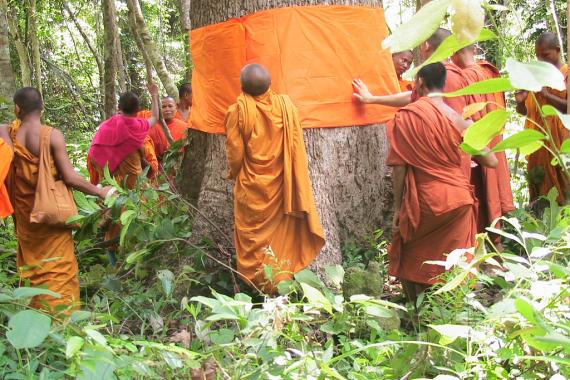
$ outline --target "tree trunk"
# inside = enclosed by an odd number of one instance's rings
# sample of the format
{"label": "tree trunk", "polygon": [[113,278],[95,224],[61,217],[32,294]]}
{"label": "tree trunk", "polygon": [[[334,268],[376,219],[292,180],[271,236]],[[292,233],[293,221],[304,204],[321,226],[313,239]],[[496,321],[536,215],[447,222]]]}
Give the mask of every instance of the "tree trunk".
{"label": "tree trunk", "polygon": [[34,82],[36,87],[40,93],[43,93],[42,79],[41,58],[39,42],[38,36],[37,19],[37,0],[29,0],[28,19],[29,35],[31,46],[34,77]]}
{"label": "tree trunk", "polygon": [[22,86],[26,87],[31,85],[31,66],[28,52],[21,34],[18,22],[18,16],[16,7],[12,7],[8,8],[6,0],[0,0],[0,7],[7,18],[8,24],[8,28],[18,55],[20,66]]}
{"label": "tree trunk", "polygon": [[[390,228],[392,208],[391,172],[385,164],[388,148],[384,125],[372,125],[363,127],[305,129],[305,142],[309,159],[309,167],[317,206],[326,235],[326,246],[312,267],[320,273],[327,265],[342,263],[341,246],[349,239],[361,240],[378,228]],[[195,204],[200,212],[208,217],[212,223],[199,216],[194,221],[194,235],[198,238],[205,235],[218,244],[233,246],[232,234],[233,226],[233,183],[224,179],[227,169],[225,149],[225,136],[209,134],[191,130],[180,182],[180,188],[190,201]],[[191,9],[192,27],[197,28],[261,10],[277,7],[311,4],[329,4],[381,6],[381,1],[316,1],[312,0],[300,1],[287,0],[273,1],[229,1],[193,0]]]}
{"label": "tree trunk", "polygon": [[124,59],[121,42],[118,34],[115,42],[116,44],[116,65],[118,77],[119,90],[121,93],[127,91],[128,88],[127,83],[127,78],[128,78],[125,67],[124,63]]}
{"label": "tree trunk", "polygon": [[134,33],[137,33],[142,41],[146,53],[150,59],[156,72],[168,95],[178,101],[178,90],[164,63],[164,62],[157,49],[155,44],[150,35],[145,23],[143,14],[138,0],[127,0],[127,5],[130,13],[132,13],[135,22],[130,24]]}
{"label": "tree trunk", "polygon": [[191,82],[192,72],[192,58],[190,45],[191,43],[190,37],[191,23],[190,14],[191,0],[181,0],[180,2],[181,24],[183,37],[182,40],[184,45],[185,51],[185,82]]}
{"label": "tree trunk", "polygon": [[[10,59],[10,52],[9,37],[7,28],[5,27],[0,28],[0,98],[8,102],[11,102],[16,88],[15,78]],[[7,25],[6,7],[4,5],[5,0],[0,0],[3,3],[0,7],[0,25]]]}
{"label": "tree trunk", "polygon": [[[567,36],[566,40],[567,44],[567,62],[570,62],[570,26],[567,26]],[[570,114],[570,81],[567,81],[567,114]],[[567,20],[570,20],[570,0],[567,0]]]}
{"label": "tree trunk", "polygon": [[117,22],[115,5],[114,0],[102,0],[104,33],[104,74],[105,96],[104,111],[105,109],[105,117],[108,118],[115,114],[117,109],[116,80],[116,72],[117,72],[115,55],[116,57]]}

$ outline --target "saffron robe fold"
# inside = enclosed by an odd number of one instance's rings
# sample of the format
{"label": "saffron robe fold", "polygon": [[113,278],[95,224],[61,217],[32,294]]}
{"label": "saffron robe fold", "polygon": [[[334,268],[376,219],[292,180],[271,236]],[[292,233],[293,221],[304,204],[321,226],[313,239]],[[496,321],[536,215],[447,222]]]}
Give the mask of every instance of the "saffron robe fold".
{"label": "saffron robe fold", "polygon": [[128,156],[138,149],[142,147],[143,143],[148,135],[150,127],[148,120],[135,117],[117,114],[102,123],[95,135],[92,145],[88,154],[100,167],[105,167],[108,163],[110,172],[114,172],[122,161]]}
{"label": "saffron robe fold", "polygon": [[[475,191],[479,202],[478,219],[478,232],[484,232],[486,227],[490,226],[492,221],[510,212],[515,210],[510,182],[510,171],[505,152],[495,153],[499,165],[495,168],[489,168],[478,165],[474,166],[471,171],[471,182],[475,187]],[[488,103],[485,107],[470,117],[475,121],[479,120],[488,113],[496,109],[505,107],[504,93],[473,95],[466,96],[467,105],[478,103]],[[480,64],[474,64],[463,69],[464,77],[468,85],[481,81],[495,78],[500,76],[498,70],[489,63],[485,61],[486,70]],[[502,140],[502,135],[493,139],[489,145],[491,149]]]}
{"label": "saffron robe fold", "polygon": [[393,232],[393,239],[389,249],[390,267],[390,274],[406,280],[422,284],[433,284],[444,270],[441,266],[423,263],[429,260],[444,260],[444,255],[456,249],[473,247],[476,230],[476,200],[473,193],[473,188],[464,172],[465,153],[459,148],[462,138],[452,121],[440,110],[433,100],[427,97],[423,97],[398,111],[394,119],[388,123],[387,133],[391,147],[387,162],[389,166],[403,165],[407,167],[405,178],[405,188],[399,213],[399,229]]}
{"label": "saffron robe fold", "polygon": [[[234,190],[235,236],[238,271],[257,286],[272,292],[276,284],[308,266],[316,257],[325,243],[324,234],[314,200],[303,136],[296,108],[288,96],[276,94],[270,90],[264,94],[255,98],[245,94],[239,95],[237,103],[229,108],[225,123],[227,135],[227,153],[231,177],[236,179]],[[271,267],[272,276],[266,277],[266,266]]]}
{"label": "saffron robe fold", "polygon": [[[161,125],[158,123],[150,128],[149,135],[152,141],[156,155],[161,160],[163,156],[170,147]],[[186,137],[189,124],[184,121],[178,111],[174,119],[166,122],[174,141],[177,141]],[[152,113],[148,110],[145,110],[138,112],[137,117],[141,118],[150,119]]]}
{"label": "saffron robe fold", "polygon": [[[446,80],[444,90],[445,94],[446,93],[454,92],[467,86],[468,84],[464,77],[461,69],[457,65],[452,62],[448,61],[444,61],[443,63],[446,69]],[[445,103],[448,105],[456,112],[460,115],[462,115],[465,107],[467,104],[467,100],[465,96],[460,96],[456,97],[448,97],[444,98]]]}
{"label": "saffron robe fold", "polygon": [[415,87],[415,82],[402,79],[401,77],[398,77],[398,81],[400,90],[402,92],[413,91]]}
{"label": "saffron robe fold", "polygon": [[[16,120],[12,125],[10,131],[14,147],[14,158],[9,177],[7,181],[11,200],[15,210],[14,217],[16,233],[18,240],[17,262],[23,286],[28,280],[33,287],[46,286],[51,290],[62,295],[59,299],[49,296],[37,296],[33,298],[31,306],[37,308],[43,307],[45,302],[51,310],[61,305],[68,306],[77,306],[80,300],[80,291],[78,273],[78,265],[74,252],[74,243],[71,229],[30,222],[30,215],[34,205],[39,166],[39,157],[33,154],[17,140],[17,133],[22,121]],[[58,173],[52,157],[51,167],[52,175],[57,179]]]}
{"label": "saffron robe fold", "polygon": [[4,183],[10,169],[13,157],[13,151],[11,146],[0,137],[0,218],[5,218],[12,214],[14,210],[10,201],[8,193]]}
{"label": "saffron robe fold", "polygon": [[[557,200],[560,204],[565,204],[567,199],[568,183],[568,179],[559,165],[553,166],[551,163],[553,157],[546,148],[541,148],[527,157],[528,163],[527,165],[529,186],[530,200],[533,201],[537,199],[541,196],[547,195],[551,188],[556,187],[559,194]],[[560,148],[562,142],[569,137],[569,133],[558,116],[552,116],[546,117],[546,124],[543,119],[540,112],[541,107],[548,104],[544,96],[540,93],[534,93],[534,97],[530,92],[525,102],[527,113],[527,117],[525,125],[525,129],[534,129],[542,132],[541,129],[548,130],[552,136],[552,140],[544,142],[551,148]],[[549,88],[549,92],[562,98],[566,98],[566,91],[560,91]],[[560,70],[564,75],[566,82],[568,79],[568,66],[564,65]]]}

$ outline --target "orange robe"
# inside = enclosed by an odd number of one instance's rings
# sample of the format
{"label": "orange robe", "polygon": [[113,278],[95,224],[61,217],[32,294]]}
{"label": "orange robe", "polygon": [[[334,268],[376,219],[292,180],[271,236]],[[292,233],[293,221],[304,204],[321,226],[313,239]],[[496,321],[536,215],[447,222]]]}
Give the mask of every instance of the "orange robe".
{"label": "orange robe", "polygon": [[191,109],[190,112],[188,114],[187,120],[186,118],[185,120],[179,111],[178,110],[175,116],[175,118],[180,120],[186,124],[187,124],[188,127],[186,128],[189,128],[191,124],[190,119],[191,121]]}
{"label": "orange robe", "polygon": [[7,189],[6,188],[4,182],[9,172],[13,157],[13,151],[10,145],[0,138],[0,218],[5,218],[12,214],[14,210],[10,201]]}
{"label": "orange robe", "polygon": [[399,229],[393,233],[393,241],[389,248],[390,274],[405,280],[421,284],[433,284],[444,271],[444,267],[424,263],[430,260],[445,260],[444,254],[449,253],[456,249],[473,247],[476,230],[476,199],[463,167],[466,154],[459,148],[463,138],[451,121],[429,97],[423,97],[398,111],[395,117],[388,125],[387,132],[391,148],[387,163],[392,166],[404,164],[407,168],[405,179],[405,188],[399,215]]}
{"label": "orange robe", "polygon": [[[161,125],[157,123],[149,130],[149,135],[153,143],[156,155],[161,160],[163,156],[170,147]],[[184,121],[178,111],[175,118],[166,123],[175,142],[186,137],[189,124]],[[137,113],[137,117],[141,118],[150,119],[152,113],[146,109]]]}
{"label": "orange robe", "polygon": [[[484,232],[486,227],[490,226],[492,221],[506,214],[511,211],[515,210],[510,182],[510,172],[508,163],[505,152],[495,153],[498,163],[497,168],[488,168],[478,165],[472,167],[471,174],[471,182],[475,187],[475,192],[479,202],[479,209],[477,215],[478,232]],[[471,118],[475,121],[479,120],[488,113],[500,107],[504,108],[505,104],[504,97],[504,93],[490,94],[472,95],[466,96],[467,104],[487,102],[490,103],[482,110],[474,114]],[[485,62],[486,69],[484,69],[477,63],[463,69],[464,78],[469,85],[481,81],[493,78],[500,76],[497,69],[491,70],[492,65]],[[492,140],[488,147],[492,148],[503,140],[501,135]]]}
{"label": "orange robe", "polygon": [[[453,62],[447,61],[441,63],[443,63],[446,69],[446,81],[444,89],[444,93],[454,92],[467,86],[468,84],[464,77],[461,69],[456,65]],[[454,110],[460,115],[462,115],[465,107],[467,104],[467,100],[465,96],[460,96],[458,97],[452,97],[444,98],[445,102]]]}
{"label": "orange robe", "polygon": [[[227,134],[227,152],[231,177],[236,179],[234,190],[235,236],[238,271],[257,286],[272,292],[276,283],[282,280],[291,278],[293,274],[307,267],[316,257],[325,243],[324,234],[316,208],[313,196],[302,130],[300,126],[297,110],[288,96],[278,95],[271,91],[255,98],[245,94],[239,95],[237,103],[229,108],[225,123]],[[266,265],[272,268],[272,282],[264,274]]]}
{"label": "orange robe", "polygon": [[[11,172],[7,181],[11,200],[15,210],[14,218],[18,242],[17,263],[23,284],[29,281],[32,286],[46,286],[51,290],[60,294],[61,298],[57,299],[50,296],[35,296],[32,301],[32,307],[39,308],[46,303],[49,308],[53,309],[60,305],[67,306],[77,306],[80,300],[80,291],[78,273],[78,265],[74,252],[74,243],[71,229],[30,222],[30,215],[34,205],[39,166],[39,158],[30,152],[24,145],[20,144],[16,136],[21,123],[18,119],[12,124],[11,135],[14,146],[14,158]],[[52,158],[51,169],[54,178],[58,177],[57,170]]]}
{"label": "orange robe", "polygon": [[402,79],[401,77],[398,77],[398,80],[401,93],[402,92],[413,91],[415,87],[415,82]]}
{"label": "orange robe", "polygon": [[[552,155],[544,148],[542,148],[528,156],[528,174],[530,198],[531,201],[538,199],[541,196],[546,196],[552,187],[556,187],[559,194],[557,199],[560,204],[566,203],[568,186],[568,179],[558,164],[555,166],[551,165]],[[561,120],[556,116],[548,116],[545,123],[540,113],[540,108],[547,103],[543,95],[539,93],[535,93],[536,101],[530,93],[525,103],[527,110],[527,119],[525,125],[525,129],[535,129],[541,131],[537,124],[542,128],[549,131],[552,136],[552,142],[545,142],[552,148],[559,148],[564,140],[569,137],[569,132],[564,126]],[[560,91],[548,88],[548,91],[562,98],[566,98],[566,91]],[[560,70],[568,80],[568,66],[564,65]]]}

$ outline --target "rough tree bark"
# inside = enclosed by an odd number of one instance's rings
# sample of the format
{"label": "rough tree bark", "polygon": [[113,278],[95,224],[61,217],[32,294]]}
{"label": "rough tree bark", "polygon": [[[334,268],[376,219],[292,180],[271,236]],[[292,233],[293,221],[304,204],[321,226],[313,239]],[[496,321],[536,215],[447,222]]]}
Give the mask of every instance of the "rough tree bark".
{"label": "rough tree bark", "polygon": [[119,33],[117,33],[117,37],[115,42],[116,44],[115,48],[116,50],[116,65],[118,77],[118,83],[120,93],[127,91],[128,87],[127,85],[128,81],[128,76],[125,68],[124,59],[121,42],[119,37]]}
{"label": "rough tree bark", "polygon": [[185,82],[191,82],[192,59],[190,46],[191,42],[190,38],[191,22],[190,16],[191,0],[180,0],[181,28],[182,26],[183,40],[184,45],[186,54],[185,59]]}
{"label": "rough tree bark", "polygon": [[37,0],[28,0],[28,21],[29,33],[28,35],[30,42],[32,53],[32,58],[34,77],[34,83],[39,92],[43,93],[42,79],[41,58],[37,24]]}
{"label": "rough tree bark", "polygon": [[[14,72],[11,64],[10,57],[9,35],[6,27],[0,28],[0,97],[4,100],[10,102],[12,101],[12,96],[16,90],[16,86]],[[2,4],[0,7],[0,25],[7,25],[6,7]],[[4,4],[6,0],[0,0]]]}
{"label": "rough tree bark", "polygon": [[146,26],[141,8],[138,0],[127,0],[128,9],[132,16],[134,23],[131,22],[131,27],[134,33],[137,33],[142,41],[146,53],[150,59],[154,68],[168,95],[178,101],[178,91],[177,87],[166,67],[163,59],[160,55],[152,38]]}
{"label": "rough tree bark", "polygon": [[[341,245],[348,239],[361,239],[379,227],[389,228],[392,210],[391,172],[385,164],[388,148],[384,125],[371,125],[363,127],[356,126],[341,128],[311,129],[305,130],[305,139],[313,187],[317,205],[325,231],[327,244],[313,266],[314,270],[322,273],[323,267],[342,262]],[[207,236],[220,245],[233,246],[233,197],[232,193],[233,183],[224,179],[227,169],[225,150],[225,136],[208,134],[191,130],[180,182],[180,189],[212,223],[205,222],[206,218],[195,217],[194,236]],[[192,27],[196,28],[270,8],[296,5],[319,4],[365,5],[379,7],[382,1],[361,1],[357,0],[319,1],[312,0],[300,1],[287,0],[273,1],[246,0],[242,1],[217,0],[193,0],[191,9]]]}
{"label": "rough tree bark", "polygon": [[108,118],[115,114],[117,109],[116,80],[117,67],[115,58],[116,54],[117,25],[116,10],[114,0],[102,0],[104,32],[104,71],[105,99],[104,107],[105,113],[105,117]]}
{"label": "rough tree bark", "polygon": [[18,23],[17,7],[12,7],[8,8],[6,0],[0,0],[0,7],[7,18],[8,24],[8,28],[18,55],[20,66],[20,70],[22,86],[26,87],[32,84],[31,78],[32,72],[29,55]]}

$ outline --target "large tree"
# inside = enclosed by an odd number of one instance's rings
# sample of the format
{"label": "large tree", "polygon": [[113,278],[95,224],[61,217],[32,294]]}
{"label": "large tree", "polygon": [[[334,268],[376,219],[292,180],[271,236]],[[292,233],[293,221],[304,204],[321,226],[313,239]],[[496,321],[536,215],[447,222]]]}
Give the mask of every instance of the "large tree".
{"label": "large tree", "polygon": [[[16,89],[15,78],[10,59],[9,36],[8,29],[5,27],[0,28],[0,97],[7,101],[11,100],[12,96]],[[7,8],[5,4],[5,0],[0,0],[1,5],[0,6],[0,25],[7,25],[7,16],[6,14]]]}
{"label": "large tree", "polygon": [[102,0],[104,31],[104,40],[105,44],[104,55],[104,71],[105,101],[104,105],[105,115],[108,118],[115,114],[117,107],[117,92],[116,88],[117,66],[116,56],[117,54],[117,44],[118,34],[116,8],[114,0]]}
{"label": "large tree", "polygon": [[[310,171],[317,205],[325,231],[327,244],[313,267],[320,272],[326,265],[341,262],[341,245],[349,238],[361,238],[373,232],[376,228],[389,226],[392,209],[391,172],[384,163],[388,148],[384,125],[372,125],[368,126],[350,126],[342,128],[310,129],[305,130],[305,141],[309,158]],[[194,235],[210,237],[217,245],[231,245],[233,222],[233,183],[223,179],[227,171],[224,136],[208,134],[192,130],[180,182],[180,188],[196,206],[202,216],[195,219]],[[297,0],[264,1],[252,0],[235,1],[225,0],[193,0],[190,11],[192,28],[198,28],[255,12],[276,7],[307,5],[361,5],[381,7],[381,1],[337,0],[333,1]]]}

